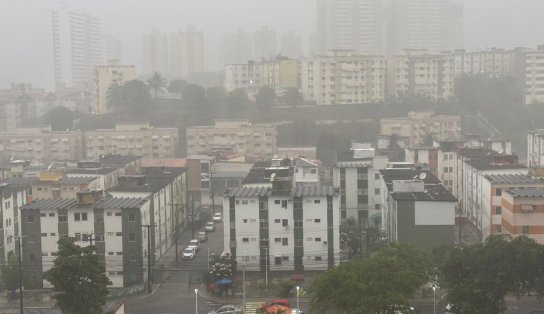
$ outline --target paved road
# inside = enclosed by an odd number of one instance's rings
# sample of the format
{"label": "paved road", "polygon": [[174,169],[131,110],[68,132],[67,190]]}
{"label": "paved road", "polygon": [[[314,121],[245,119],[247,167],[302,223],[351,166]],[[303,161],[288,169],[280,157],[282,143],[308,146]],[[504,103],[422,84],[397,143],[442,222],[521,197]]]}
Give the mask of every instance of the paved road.
{"label": "paved road", "polygon": [[[200,249],[196,257],[192,260],[184,260],[180,259],[177,265],[165,268],[166,273],[164,277],[164,282],[153,295],[142,298],[130,300],[126,301],[125,313],[130,314],[189,314],[196,313],[195,298],[194,288],[202,289],[206,288],[200,282],[202,276],[207,270],[208,249],[211,254],[221,254],[223,250],[223,229],[224,223],[216,223],[217,229],[213,232],[208,233],[209,239],[205,242],[201,243]],[[198,298],[198,314],[207,313],[212,310],[219,308],[222,304],[213,303],[202,297]],[[179,247],[181,253],[186,246],[188,240],[186,236],[184,242],[180,242]]]}
{"label": "paved road", "polygon": [[[61,314],[60,310],[54,309],[24,309],[24,314]],[[21,311],[17,308],[13,308],[15,309],[0,309],[0,314],[19,314],[20,312]]]}

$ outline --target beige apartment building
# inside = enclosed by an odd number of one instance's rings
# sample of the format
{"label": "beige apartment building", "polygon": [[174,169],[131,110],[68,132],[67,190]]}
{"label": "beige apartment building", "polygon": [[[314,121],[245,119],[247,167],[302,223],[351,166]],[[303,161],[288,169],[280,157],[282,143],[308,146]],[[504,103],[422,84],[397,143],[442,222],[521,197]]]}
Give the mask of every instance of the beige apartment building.
{"label": "beige apartment building", "polygon": [[187,129],[187,155],[206,154],[216,152],[229,152],[239,154],[252,154],[270,157],[276,153],[277,147],[277,132],[275,126],[263,125],[252,125],[247,119],[219,119],[214,121],[214,126],[198,126]]}
{"label": "beige apartment building", "polygon": [[389,136],[393,135],[410,138],[410,144],[413,145],[423,144],[428,139],[443,141],[459,140],[461,137],[461,120],[460,116],[454,115],[435,115],[431,112],[409,112],[408,117],[380,119],[380,134]]}
{"label": "beige apartment building", "polygon": [[318,105],[350,104],[371,103],[384,101],[386,93],[385,90],[385,78],[387,62],[385,56],[368,56],[355,54],[353,51],[345,50],[335,50],[326,55],[304,59],[301,64],[301,90],[305,100],[314,102]]}
{"label": "beige apartment building", "polygon": [[523,235],[533,239],[539,243],[544,245],[544,189],[540,188],[526,188],[524,189],[513,189],[503,192],[502,197],[502,201],[499,214],[492,229],[492,233],[503,233],[508,234],[514,237]]}
{"label": "beige apartment building", "polygon": [[117,124],[114,129],[101,129],[85,132],[84,136],[86,152],[86,158],[90,160],[97,160],[102,155],[112,154],[117,155],[129,155],[140,156],[144,158],[172,158],[177,157],[179,133],[177,128],[157,128],[153,127],[148,123],[142,123],[138,124]]}
{"label": "beige apartment building", "polygon": [[125,82],[136,79],[136,71],[134,65],[122,65],[118,64],[118,60],[111,60],[109,64],[107,65],[96,66],[94,70],[94,79],[96,98],[96,105],[94,109],[94,114],[102,114],[110,111],[107,105],[107,93],[110,87],[123,85]]}
{"label": "beige apartment building", "polygon": [[84,149],[82,131],[52,131],[50,126],[38,126],[40,127],[19,128],[11,132],[0,133],[0,152],[7,156],[14,156],[20,159],[38,160],[46,163],[54,161],[63,161],[78,160],[84,158]]}
{"label": "beige apartment building", "polygon": [[455,77],[471,76],[480,74],[484,74],[495,78],[511,76],[515,74],[516,64],[516,50],[493,49],[480,51],[472,51],[468,52],[464,49],[454,50],[453,56],[455,61]]}

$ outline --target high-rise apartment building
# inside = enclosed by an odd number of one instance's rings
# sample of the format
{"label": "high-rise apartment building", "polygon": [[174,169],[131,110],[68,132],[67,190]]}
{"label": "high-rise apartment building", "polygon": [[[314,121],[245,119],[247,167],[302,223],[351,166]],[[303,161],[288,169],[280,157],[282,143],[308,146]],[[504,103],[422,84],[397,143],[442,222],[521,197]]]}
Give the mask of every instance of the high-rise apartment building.
{"label": "high-rise apartment building", "polygon": [[224,35],[220,42],[220,47],[218,52],[219,56],[219,60],[220,66],[224,66],[228,64],[241,64],[246,63],[253,58],[253,42],[251,34],[247,33],[240,29],[237,33],[228,33]]}
{"label": "high-rise apartment building", "polygon": [[102,114],[108,112],[107,99],[107,95],[109,88],[113,85],[119,86],[128,81],[136,79],[136,71],[134,65],[120,65],[117,60],[110,60],[110,64],[95,67],[94,74],[94,79],[96,98],[96,106],[94,109],[94,114]]}
{"label": "high-rise apartment building", "polygon": [[68,86],[73,87],[80,86],[84,86],[92,81],[93,66],[100,64],[102,59],[100,23],[99,19],[81,10],[74,10],[63,4],[59,9],[53,10],[52,15],[53,41],[53,46],[55,70],[55,79],[56,87]]}
{"label": "high-rise apartment building", "polygon": [[385,49],[386,28],[385,7],[385,0],[317,0],[317,25],[319,40],[319,53],[324,53],[332,49],[346,49],[358,51],[365,53],[383,53]]}
{"label": "high-rise apartment building", "polygon": [[522,55],[522,66],[521,71],[525,73],[525,78],[521,77],[521,81],[524,86],[525,105],[538,104],[544,104],[544,45],[540,45],[536,50],[527,50]]}
{"label": "high-rise apartment building", "polygon": [[277,35],[275,31],[270,29],[266,26],[262,26],[260,30],[258,30],[254,33],[253,40],[253,56],[254,60],[260,60],[264,58],[270,58],[276,55],[278,51],[277,48]]}
{"label": "high-rise apartment building", "polygon": [[161,34],[156,28],[150,33],[143,36],[143,53],[144,57],[143,72],[146,75],[150,75],[155,72],[159,72],[164,76],[171,78],[181,78],[186,77],[192,73],[204,71],[204,52],[203,33],[198,31],[191,25],[185,33],[181,31],[167,35]]}
{"label": "high-rise apartment building", "polygon": [[101,40],[102,50],[102,64],[106,64],[111,60],[117,60],[122,61],[122,42],[119,40],[109,35],[102,34]]}
{"label": "high-rise apartment building", "polygon": [[282,35],[280,41],[280,51],[281,55],[291,58],[298,58],[303,55],[302,46],[302,37],[296,34],[291,31],[287,33]]}

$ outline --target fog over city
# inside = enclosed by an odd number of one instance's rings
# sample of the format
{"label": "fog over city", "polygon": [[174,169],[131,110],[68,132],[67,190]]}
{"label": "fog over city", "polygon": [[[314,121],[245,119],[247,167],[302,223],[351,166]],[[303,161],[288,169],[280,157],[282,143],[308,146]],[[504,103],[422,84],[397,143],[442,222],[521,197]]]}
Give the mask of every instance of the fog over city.
{"label": "fog over city", "polygon": [[[88,1],[82,0],[65,0],[64,2],[75,8],[82,8],[100,18],[102,31],[123,41],[123,63],[141,65],[142,60],[142,35],[155,28],[168,33],[186,29],[189,24],[204,32],[206,66],[207,70],[219,70],[217,51],[219,37],[224,33],[243,29],[251,33],[264,25],[280,33],[292,30],[304,36],[304,50],[307,51],[308,40],[307,35],[316,31],[316,11],[315,0],[173,0],[137,0],[131,1],[115,0],[111,1],[105,0]],[[0,30],[1,45],[0,50],[0,86],[7,86],[12,82],[28,82],[50,90],[54,89],[51,20],[51,11],[58,6],[59,0],[21,0],[17,1],[1,0],[0,5],[0,19],[3,26]],[[535,30],[544,29],[544,20],[540,14],[544,9],[544,2],[540,0],[465,0],[464,41],[466,49],[479,49],[495,47],[508,48],[519,46],[533,47],[542,42],[542,33]]]}

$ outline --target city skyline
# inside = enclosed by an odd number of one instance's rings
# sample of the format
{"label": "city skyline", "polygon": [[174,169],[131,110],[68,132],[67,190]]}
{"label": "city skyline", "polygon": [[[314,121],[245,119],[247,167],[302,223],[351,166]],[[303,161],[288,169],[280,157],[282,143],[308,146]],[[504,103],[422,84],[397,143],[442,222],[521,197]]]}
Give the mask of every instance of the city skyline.
{"label": "city skyline", "polygon": [[[102,32],[122,40],[123,63],[136,65],[140,74],[143,59],[142,36],[154,28],[168,33],[186,29],[188,25],[195,25],[196,29],[204,33],[206,70],[215,70],[220,69],[218,52],[219,48],[219,40],[224,34],[242,29],[251,34],[264,26],[276,32],[279,37],[291,30],[296,34],[303,37],[303,51],[307,50],[309,35],[317,30],[315,0],[302,0],[295,2],[283,0],[273,2],[237,0],[230,3],[229,7],[210,0],[201,1],[197,5],[191,4],[191,10],[185,10],[189,2],[162,1],[152,6],[146,1],[131,4],[130,15],[124,18],[124,23],[119,23],[118,16],[125,16],[126,4],[120,1],[109,2],[97,1],[90,3],[75,1],[64,1],[75,8],[82,8],[101,19]],[[3,57],[0,61],[0,86],[8,86],[12,82],[28,82],[51,91],[54,85],[53,43],[52,38],[51,15],[52,10],[58,7],[57,1],[49,0],[37,2],[28,0],[9,4],[0,4],[0,18],[13,27],[0,31],[7,47],[17,47],[2,51]],[[465,48],[469,49],[497,47],[510,48],[517,46],[535,46],[541,43],[537,33],[526,31],[540,28],[544,23],[538,16],[539,9],[544,9],[544,4],[537,0],[514,1],[510,0],[475,0],[465,3]],[[268,12],[264,15],[246,13],[247,12]],[[19,29],[18,33],[11,30]]]}

